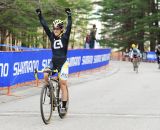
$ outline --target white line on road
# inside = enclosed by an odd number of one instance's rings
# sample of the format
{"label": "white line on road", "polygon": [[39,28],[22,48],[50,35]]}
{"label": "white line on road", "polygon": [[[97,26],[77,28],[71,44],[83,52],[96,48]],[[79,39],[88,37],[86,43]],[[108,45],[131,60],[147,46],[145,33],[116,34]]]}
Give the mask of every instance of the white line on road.
{"label": "white line on road", "polygon": [[[72,117],[110,117],[125,118],[160,118],[160,114],[124,114],[108,113],[68,113],[67,117],[71,118]],[[0,116],[40,116],[40,112],[3,112],[5,113],[0,113]],[[53,116],[56,115],[54,116],[58,116],[58,113],[54,113]]]}

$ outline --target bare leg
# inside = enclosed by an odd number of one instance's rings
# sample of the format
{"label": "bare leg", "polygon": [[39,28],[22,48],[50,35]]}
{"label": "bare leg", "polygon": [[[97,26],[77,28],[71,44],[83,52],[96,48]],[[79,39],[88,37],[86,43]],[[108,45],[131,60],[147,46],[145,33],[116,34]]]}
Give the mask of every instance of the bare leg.
{"label": "bare leg", "polygon": [[62,92],[62,101],[67,101],[68,99],[67,85],[67,80],[60,80],[60,85]]}
{"label": "bare leg", "polygon": [[46,84],[49,85],[48,80],[48,73],[44,73],[44,79]]}

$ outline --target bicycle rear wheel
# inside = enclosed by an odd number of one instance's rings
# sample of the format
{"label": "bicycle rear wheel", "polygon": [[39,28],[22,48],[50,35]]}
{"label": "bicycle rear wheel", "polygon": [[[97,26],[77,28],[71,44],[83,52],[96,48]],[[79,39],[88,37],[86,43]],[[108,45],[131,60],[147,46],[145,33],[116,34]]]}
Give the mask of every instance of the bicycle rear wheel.
{"label": "bicycle rear wheel", "polygon": [[135,72],[138,73],[138,61],[134,60],[136,61],[133,61],[133,67]]}
{"label": "bicycle rear wheel", "polygon": [[58,107],[57,105],[58,109],[58,112],[61,119],[63,119],[67,114],[69,106],[69,95],[68,86],[67,89],[68,99],[66,105],[66,113],[61,113],[62,103],[62,93],[60,87],[58,87],[58,93],[57,91],[58,96],[58,100],[57,101]]}
{"label": "bicycle rear wheel", "polygon": [[45,85],[42,87],[40,99],[40,106],[41,116],[44,123],[47,124],[49,123],[52,115],[53,103],[53,88],[51,87],[49,87]]}

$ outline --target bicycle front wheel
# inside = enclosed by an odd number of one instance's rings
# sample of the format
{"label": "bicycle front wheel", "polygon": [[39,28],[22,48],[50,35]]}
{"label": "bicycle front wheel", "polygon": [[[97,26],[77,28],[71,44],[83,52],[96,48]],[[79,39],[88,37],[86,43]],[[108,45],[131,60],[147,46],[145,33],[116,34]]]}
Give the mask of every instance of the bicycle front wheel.
{"label": "bicycle front wheel", "polygon": [[53,103],[53,88],[51,87],[49,87],[45,85],[42,87],[40,99],[40,106],[41,116],[44,123],[47,124],[49,123],[52,115]]}
{"label": "bicycle front wheel", "polygon": [[138,72],[138,62],[137,61],[133,61],[133,67],[134,71],[136,71],[137,74]]}
{"label": "bicycle front wheel", "polygon": [[139,64],[137,60],[135,63],[135,70],[137,74],[138,72],[138,65],[139,67],[138,63]]}

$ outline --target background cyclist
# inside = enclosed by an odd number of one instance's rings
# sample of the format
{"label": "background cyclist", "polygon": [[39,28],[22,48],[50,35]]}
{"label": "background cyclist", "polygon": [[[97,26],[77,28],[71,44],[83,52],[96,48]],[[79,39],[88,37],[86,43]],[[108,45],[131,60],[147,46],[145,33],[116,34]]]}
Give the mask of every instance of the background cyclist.
{"label": "background cyclist", "polygon": [[132,62],[134,58],[138,58],[138,61],[140,61],[141,55],[140,51],[135,44],[132,44],[132,49],[130,51],[130,58]]}
{"label": "background cyclist", "polygon": [[156,50],[155,50],[157,57],[157,63],[160,64],[160,45],[159,43],[156,47]]}

